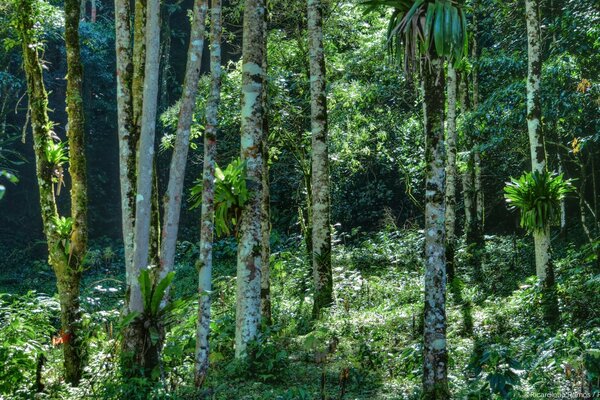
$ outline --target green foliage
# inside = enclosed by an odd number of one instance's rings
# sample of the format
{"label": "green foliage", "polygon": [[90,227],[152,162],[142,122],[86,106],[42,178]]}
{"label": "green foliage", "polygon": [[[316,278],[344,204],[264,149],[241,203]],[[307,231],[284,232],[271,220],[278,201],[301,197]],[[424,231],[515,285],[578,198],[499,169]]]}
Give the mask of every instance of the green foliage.
{"label": "green foliage", "polygon": [[532,173],[527,173],[516,179],[511,179],[504,189],[505,197],[508,204],[514,209],[519,209],[521,214],[520,223],[521,226],[531,232],[538,231],[543,231],[556,221],[560,215],[560,203],[572,189],[570,181],[564,179],[562,175],[551,174],[546,171],[542,172],[535,171]]}
{"label": "green foliage", "polygon": [[59,311],[59,305],[56,300],[34,292],[30,292],[25,295],[17,297],[4,294],[0,295],[0,365],[0,398],[4,395],[14,398],[24,398],[34,389],[36,367],[40,358],[45,358],[50,348],[49,336],[55,331],[52,324],[55,316]]}
{"label": "green foliage", "polygon": [[406,67],[417,63],[420,55],[431,55],[433,47],[439,57],[447,57],[457,63],[467,54],[468,46],[467,24],[466,15],[462,7],[462,2],[455,2],[448,0],[366,0],[361,3],[368,12],[383,6],[394,8],[390,19],[387,34],[390,53],[398,59],[404,48],[404,61]]}
{"label": "green foliage", "polygon": [[[4,170],[0,170],[0,177],[4,177],[12,183],[15,184],[18,182],[18,178],[13,174],[9,172]],[[2,199],[5,193],[6,189],[4,185],[0,185],[0,200]]]}
{"label": "green foliage", "polygon": [[[214,196],[215,218],[215,228],[217,236],[230,235],[238,223],[244,205],[248,199],[248,192],[246,186],[246,165],[239,158],[232,161],[225,170],[221,170],[217,165],[215,169],[215,187]],[[194,185],[190,190],[191,193],[192,209],[200,207],[202,203],[203,181],[201,178],[196,181]]]}
{"label": "green foliage", "polygon": [[175,272],[171,271],[162,279],[158,283],[154,284],[150,270],[145,269],[140,272],[138,279],[144,303],[144,312],[151,317],[158,317],[162,312],[160,306],[166,290],[174,279]]}
{"label": "green foliage", "polygon": [[47,146],[45,149],[45,153],[47,161],[54,167],[58,167],[62,166],[69,161],[67,150],[67,146],[66,142],[50,140],[47,144]]}
{"label": "green foliage", "polygon": [[504,399],[509,399],[516,398],[515,389],[520,383],[520,376],[524,374],[522,367],[519,362],[511,353],[510,349],[500,344],[493,344],[487,345],[477,344],[468,368],[475,374],[476,379],[481,380],[485,382],[483,390],[489,390],[491,393],[500,395]]}

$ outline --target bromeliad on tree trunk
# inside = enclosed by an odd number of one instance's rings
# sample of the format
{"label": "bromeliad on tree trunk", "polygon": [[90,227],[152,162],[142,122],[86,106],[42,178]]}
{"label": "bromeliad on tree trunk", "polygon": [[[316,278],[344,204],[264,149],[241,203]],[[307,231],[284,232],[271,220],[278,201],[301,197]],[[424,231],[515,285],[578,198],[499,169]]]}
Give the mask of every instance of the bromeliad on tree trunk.
{"label": "bromeliad on tree trunk", "polygon": [[[66,380],[73,385],[78,385],[83,370],[84,344],[79,333],[80,325],[79,292],[83,263],[87,249],[87,182],[85,152],[83,107],[81,90],[83,73],[80,57],[79,34],[79,1],[65,0],[65,36],[68,70],[66,100],[67,104],[69,157],[53,130],[53,125],[48,116],[48,97],[43,80],[42,65],[39,55],[41,44],[36,27],[40,12],[34,0],[14,0],[17,11],[17,28],[22,44],[24,69],[26,75],[30,109],[43,229],[48,244],[49,262],[55,272],[61,308],[61,332]],[[54,184],[62,185],[63,166],[68,160],[71,179],[71,217],[59,216]]]}

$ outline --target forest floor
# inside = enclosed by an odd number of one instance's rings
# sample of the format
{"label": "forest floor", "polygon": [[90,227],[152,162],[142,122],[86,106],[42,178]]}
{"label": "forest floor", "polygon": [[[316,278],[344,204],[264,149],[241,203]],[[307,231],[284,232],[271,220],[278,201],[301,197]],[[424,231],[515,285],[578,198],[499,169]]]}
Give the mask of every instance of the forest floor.
{"label": "forest floor", "polygon": [[[422,236],[417,230],[364,235],[357,233],[336,238],[334,261],[335,304],[321,321],[311,322],[311,273],[298,239],[274,240],[272,260],[272,290],[274,326],[265,327],[252,349],[254,356],[242,363],[233,359],[235,316],[235,246],[231,240],[217,243],[211,345],[211,370],[200,399],[419,399],[422,362],[421,342],[423,285]],[[549,396],[561,399],[600,393],[600,276],[586,249],[557,246],[556,263],[561,322],[555,329],[544,325],[540,305],[541,293],[533,274],[530,240],[506,236],[488,236],[479,283],[467,268],[469,254],[462,246],[458,253],[458,279],[449,288],[447,315],[448,321],[449,375],[453,399],[531,398]],[[44,262],[3,275],[0,286],[0,301],[0,359],[10,355],[0,376],[0,393],[12,393],[10,398],[30,398],[38,353],[44,352],[47,359],[41,372],[45,390],[35,398],[54,399],[123,398],[190,399],[199,397],[192,384],[195,337],[197,274],[194,265],[198,249],[190,242],[179,243],[179,258],[173,292],[179,303],[168,319],[169,325],[157,384],[144,380],[122,384],[118,366],[119,310],[122,303],[123,272],[118,249],[107,242],[98,244],[90,254],[90,269],[85,273],[82,300],[89,355],[85,378],[79,389],[67,388],[60,379],[61,346],[51,346],[51,336],[57,334],[56,300],[41,293],[54,294],[52,273]]]}

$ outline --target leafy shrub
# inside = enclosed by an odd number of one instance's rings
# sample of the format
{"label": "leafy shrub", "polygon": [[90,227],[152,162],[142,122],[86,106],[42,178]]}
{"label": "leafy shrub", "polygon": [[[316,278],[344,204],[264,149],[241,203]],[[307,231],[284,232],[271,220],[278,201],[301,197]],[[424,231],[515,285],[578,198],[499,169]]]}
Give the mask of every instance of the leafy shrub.
{"label": "leafy shrub", "polygon": [[55,330],[53,326],[54,316],[58,315],[60,307],[55,299],[34,292],[30,292],[23,296],[0,295],[0,366],[0,394],[11,395],[17,398],[23,396],[35,389],[34,385],[38,361],[46,357],[51,348],[50,343],[50,336]]}

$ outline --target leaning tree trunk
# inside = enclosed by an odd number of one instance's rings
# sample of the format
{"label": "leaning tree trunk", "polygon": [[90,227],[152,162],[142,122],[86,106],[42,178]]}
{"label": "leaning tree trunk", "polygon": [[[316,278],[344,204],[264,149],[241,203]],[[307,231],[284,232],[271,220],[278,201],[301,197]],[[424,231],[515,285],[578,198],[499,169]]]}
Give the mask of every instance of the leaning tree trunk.
{"label": "leaning tree trunk", "polygon": [[312,314],[313,318],[319,318],[323,308],[329,306],[333,301],[333,290],[331,260],[330,194],[330,186],[327,139],[326,75],[323,42],[323,5],[321,0],[308,0],[308,21],[310,72],[311,106],[312,156],[311,186],[312,190],[312,258],[314,289],[314,300]]}
{"label": "leaning tree trunk", "polygon": [[[262,199],[262,260],[261,283],[261,311],[262,321],[268,325],[272,325],[270,282],[270,257],[271,253],[270,242],[271,229],[270,192],[269,167],[269,132],[268,109],[268,86],[266,78],[263,87],[263,140],[262,145],[263,167],[262,186],[263,190]],[[267,50],[268,28],[267,21],[269,16],[265,11],[264,25],[265,47]],[[268,75],[267,52],[265,49],[263,56],[263,68],[266,76]]]}
{"label": "leaning tree trunk", "polygon": [[79,296],[81,273],[81,263],[85,255],[87,243],[87,203],[83,121],[83,111],[81,101],[82,68],[80,62],[78,29],[80,4],[69,0],[65,4],[65,21],[69,79],[67,85],[67,102],[68,120],[71,125],[68,130],[69,143],[72,147],[70,160],[72,179],[71,197],[73,217],[72,231],[66,236],[62,236],[57,229],[59,217],[54,189],[54,179],[62,180],[62,166],[51,164],[46,155],[46,150],[53,142],[52,124],[48,116],[48,99],[43,80],[42,66],[38,54],[38,48],[34,44],[34,4],[32,0],[18,0],[17,5],[17,29],[22,44],[23,56],[23,65],[26,76],[34,144],[34,150],[42,220],[48,248],[49,262],[55,272],[61,308],[61,338],[64,348],[64,364],[66,381],[76,386],[81,378],[82,368],[82,339],[78,336],[80,319]]}
{"label": "leaning tree trunk", "polygon": [[[206,109],[206,128],[204,134],[204,156],[201,222],[199,272],[199,301],[195,361],[195,385],[198,387],[202,386],[207,374],[209,363],[209,340],[211,313],[212,267],[212,255],[214,228],[214,205],[215,183],[215,170],[217,149],[216,144],[218,129],[218,107],[220,102],[221,80],[221,43],[222,19],[221,0],[211,0],[211,38],[210,48],[211,90]],[[202,5],[206,8],[206,2]]]}
{"label": "leaning tree trunk", "polygon": [[446,185],[445,200],[446,204],[445,217],[446,241],[446,257],[448,281],[452,281],[455,271],[454,262],[454,258],[456,242],[455,230],[456,226],[456,177],[457,173],[456,160],[457,149],[456,144],[457,140],[456,123],[457,95],[457,74],[451,61],[448,65],[447,87],[448,99],[446,142],[447,163],[446,164]]}
{"label": "leaning tree trunk", "polygon": [[[526,14],[528,45],[528,67],[527,90],[527,121],[531,155],[532,171],[543,172],[546,168],[546,160],[544,140],[541,123],[541,91],[540,87],[542,62],[541,57],[541,36],[539,16],[539,0],[526,0]],[[542,231],[534,233],[536,265],[536,274],[542,282],[546,276],[546,270],[549,266],[550,241],[549,232]]]}
{"label": "leaning tree trunk", "polygon": [[244,12],[243,44],[241,132],[241,160],[246,163],[248,199],[243,209],[240,223],[237,262],[237,295],[235,349],[236,358],[244,357],[249,342],[256,337],[261,317],[260,312],[261,301],[260,297],[261,283],[262,249],[261,250],[262,230],[261,218],[263,157],[261,148],[264,134],[263,122],[264,104],[262,98],[264,94],[265,74],[263,63],[265,48],[264,21],[266,9],[265,0],[246,0]]}
{"label": "leaning tree trunk", "polygon": [[425,399],[449,399],[447,373],[446,322],[445,302],[446,286],[445,238],[445,205],[444,201],[445,189],[444,108],[445,104],[443,59],[431,54],[430,65],[422,67],[423,81],[423,106],[426,143],[425,157],[426,165],[425,243],[425,292],[424,315],[424,343],[423,390]]}
{"label": "leaning tree trunk", "polygon": [[174,147],[169,174],[169,180],[164,202],[164,216],[160,260],[159,279],[163,279],[173,268],[174,264],[183,190],[191,127],[198,89],[198,83],[200,78],[205,32],[205,22],[208,5],[208,0],[195,0],[194,8],[182,98],[180,104],[179,116]]}

